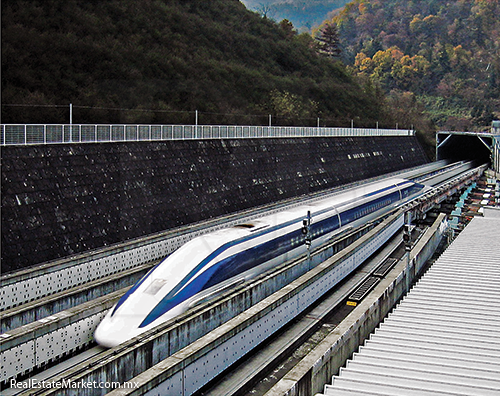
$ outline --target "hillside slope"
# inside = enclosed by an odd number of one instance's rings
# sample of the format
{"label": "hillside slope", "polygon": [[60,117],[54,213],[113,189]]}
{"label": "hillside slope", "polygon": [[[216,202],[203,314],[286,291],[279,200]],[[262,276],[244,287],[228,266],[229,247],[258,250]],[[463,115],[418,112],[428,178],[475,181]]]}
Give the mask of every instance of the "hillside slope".
{"label": "hillside slope", "polygon": [[267,123],[267,113],[276,116],[272,121],[284,124],[315,125],[318,116],[332,125],[349,124],[352,118],[359,125],[374,125],[377,120],[382,121],[380,104],[354,82],[343,66],[316,54],[309,36],[299,35],[256,13],[248,11],[241,2],[234,0],[195,1],[153,0],[146,1],[120,0],[99,1],[67,0],[42,1],[22,0],[2,3],[2,123],[55,123],[68,122],[68,103],[74,104],[74,123],[194,123],[194,111],[199,110],[199,123]]}
{"label": "hillside slope", "polygon": [[[489,0],[416,0],[412,1],[398,0],[355,0],[349,4],[333,20],[337,24],[343,51],[342,55],[345,63],[352,65],[355,73],[381,86],[384,91],[398,98],[404,98],[402,92],[412,93],[413,99],[425,106],[427,113],[440,128],[465,130],[482,129],[490,125],[492,118],[500,116],[500,11],[500,2]],[[406,99],[412,100],[407,93]]]}

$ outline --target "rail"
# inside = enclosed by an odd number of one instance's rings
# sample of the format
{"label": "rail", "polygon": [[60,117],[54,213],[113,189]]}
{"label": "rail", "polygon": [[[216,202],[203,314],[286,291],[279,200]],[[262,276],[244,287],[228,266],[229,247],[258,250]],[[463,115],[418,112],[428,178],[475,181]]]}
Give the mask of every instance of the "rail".
{"label": "rail", "polygon": [[14,145],[32,145],[55,144],[145,141],[185,140],[204,139],[274,138],[313,137],[355,137],[378,136],[413,136],[416,131],[404,129],[390,129],[306,127],[264,126],[195,125],[123,125],[61,124],[1,124],[1,146]]}

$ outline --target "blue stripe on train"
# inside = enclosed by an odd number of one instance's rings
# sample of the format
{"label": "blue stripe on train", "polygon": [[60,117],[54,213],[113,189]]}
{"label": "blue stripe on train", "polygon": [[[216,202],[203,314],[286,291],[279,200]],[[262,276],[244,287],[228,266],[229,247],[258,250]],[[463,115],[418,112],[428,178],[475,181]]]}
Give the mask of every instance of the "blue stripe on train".
{"label": "blue stripe on train", "polygon": [[[195,274],[204,267],[214,258],[224,251],[231,247],[275,230],[300,222],[296,219],[284,224],[267,229],[253,235],[248,236],[226,243],[211,254],[191,271],[180,283],[159,302],[141,323],[140,327],[145,327],[168,311],[192,296],[214,285],[264,263],[293,249],[292,241],[301,237],[300,229],[293,232],[264,243],[242,251],[215,264],[191,281]],[[390,205],[400,199],[398,191],[340,213],[343,226],[355,220],[380,209],[376,204],[384,201],[389,200],[384,206]],[[339,227],[337,214],[314,225],[313,232],[318,231],[316,238],[333,231]],[[403,190],[404,195],[408,196],[422,188],[422,185],[413,184]],[[394,187],[394,185],[366,195],[370,196]],[[332,209],[327,209],[323,213]],[[184,287],[189,282],[191,283]]]}

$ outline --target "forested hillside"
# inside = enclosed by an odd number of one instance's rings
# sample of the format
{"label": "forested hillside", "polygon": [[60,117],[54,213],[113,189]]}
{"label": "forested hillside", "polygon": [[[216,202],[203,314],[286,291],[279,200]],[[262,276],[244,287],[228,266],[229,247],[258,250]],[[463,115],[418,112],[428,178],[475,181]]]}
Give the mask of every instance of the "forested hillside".
{"label": "forested hillside", "polygon": [[194,111],[199,110],[199,123],[268,124],[268,114],[272,114],[274,123],[302,125],[315,125],[319,116],[323,125],[349,125],[352,118],[356,126],[393,125],[392,120],[383,115],[381,104],[373,98],[372,92],[357,84],[343,65],[317,53],[309,35],[296,33],[290,25],[277,23],[249,10],[238,0],[142,0],[54,0],[50,1],[21,0],[2,3],[2,123],[55,123],[68,122],[68,104],[73,103],[73,123],[194,123]]}
{"label": "forested hillside", "polygon": [[399,113],[420,106],[439,128],[460,130],[483,129],[490,124],[492,119],[500,117],[500,2],[496,0],[460,0],[456,1],[442,0],[356,0],[346,6],[342,12],[333,19],[338,28],[343,61],[352,66],[355,74],[378,86],[389,95],[389,101],[397,105]]}

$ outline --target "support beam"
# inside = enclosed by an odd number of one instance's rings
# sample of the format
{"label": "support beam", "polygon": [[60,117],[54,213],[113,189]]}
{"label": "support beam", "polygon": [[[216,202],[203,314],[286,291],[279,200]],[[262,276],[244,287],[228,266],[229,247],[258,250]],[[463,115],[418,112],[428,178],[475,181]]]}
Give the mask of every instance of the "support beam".
{"label": "support beam", "polygon": [[477,136],[478,138],[488,149],[490,151],[492,150],[492,146],[488,145],[481,136]]}
{"label": "support beam", "polygon": [[[438,148],[442,146],[450,139],[452,135],[451,134],[447,136],[442,142],[437,145],[437,149]],[[437,142],[437,139],[436,140]]]}

